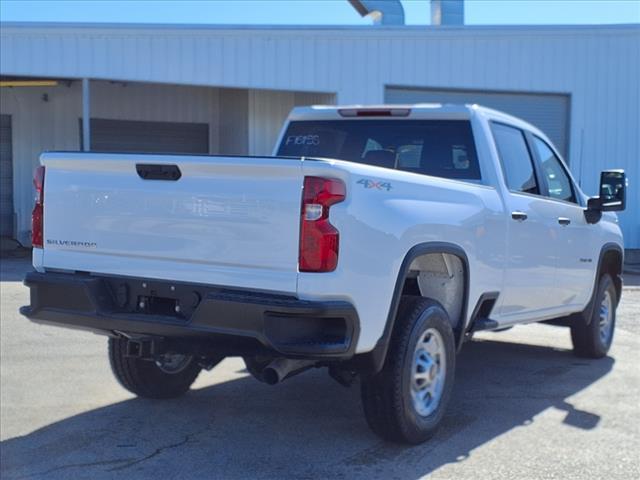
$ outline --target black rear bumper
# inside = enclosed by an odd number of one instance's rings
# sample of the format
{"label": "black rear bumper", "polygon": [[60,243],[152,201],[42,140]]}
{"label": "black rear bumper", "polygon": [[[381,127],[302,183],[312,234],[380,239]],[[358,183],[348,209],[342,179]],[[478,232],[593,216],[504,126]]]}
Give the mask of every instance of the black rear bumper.
{"label": "black rear bumper", "polygon": [[164,281],[101,276],[78,273],[45,273],[31,272],[26,275],[24,283],[30,288],[31,298],[30,305],[21,307],[20,312],[34,322],[88,330],[107,335],[120,334],[158,337],[191,341],[209,341],[226,347],[233,354],[233,345],[241,345],[243,340],[249,340],[263,349],[286,356],[309,358],[347,359],[353,356],[359,331],[359,322],[355,308],[347,302],[337,301],[318,302],[301,300],[291,296]]}

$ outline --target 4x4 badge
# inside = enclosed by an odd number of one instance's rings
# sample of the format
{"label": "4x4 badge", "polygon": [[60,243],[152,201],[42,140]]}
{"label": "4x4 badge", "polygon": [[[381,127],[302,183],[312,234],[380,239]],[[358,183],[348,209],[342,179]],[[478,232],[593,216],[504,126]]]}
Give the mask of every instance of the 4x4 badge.
{"label": "4x4 badge", "polygon": [[362,184],[365,189],[369,189],[384,190],[388,191],[392,189],[392,185],[388,182],[376,181],[364,178],[357,181],[357,184]]}

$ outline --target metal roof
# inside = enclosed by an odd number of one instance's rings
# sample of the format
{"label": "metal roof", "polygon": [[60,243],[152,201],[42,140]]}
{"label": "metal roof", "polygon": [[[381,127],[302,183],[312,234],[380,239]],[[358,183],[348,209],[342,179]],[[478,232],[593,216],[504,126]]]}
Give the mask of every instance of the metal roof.
{"label": "metal roof", "polygon": [[322,31],[329,30],[376,34],[387,32],[410,34],[422,34],[452,32],[458,33],[465,32],[473,33],[502,31],[512,33],[546,32],[555,33],[565,31],[573,33],[582,31],[586,32],[614,30],[618,32],[626,30],[633,31],[640,31],[640,24],[567,25],[442,25],[438,26],[424,25],[364,25],[288,25],[206,24],[176,24],[84,22],[0,22],[0,29],[12,28],[23,29],[57,29],[128,30],[174,30],[178,31],[245,30],[267,31],[272,30],[292,31],[301,30],[315,30]]}

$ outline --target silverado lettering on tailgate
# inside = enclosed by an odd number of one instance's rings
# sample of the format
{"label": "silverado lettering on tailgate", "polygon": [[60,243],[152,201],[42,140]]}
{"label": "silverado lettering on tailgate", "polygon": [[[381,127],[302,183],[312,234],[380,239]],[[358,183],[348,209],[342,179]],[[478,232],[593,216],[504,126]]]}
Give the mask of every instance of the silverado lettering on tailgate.
{"label": "silverado lettering on tailgate", "polygon": [[58,246],[83,247],[81,248],[96,248],[98,243],[94,242],[85,242],[81,241],[67,240],[47,239],[46,241],[47,245]]}

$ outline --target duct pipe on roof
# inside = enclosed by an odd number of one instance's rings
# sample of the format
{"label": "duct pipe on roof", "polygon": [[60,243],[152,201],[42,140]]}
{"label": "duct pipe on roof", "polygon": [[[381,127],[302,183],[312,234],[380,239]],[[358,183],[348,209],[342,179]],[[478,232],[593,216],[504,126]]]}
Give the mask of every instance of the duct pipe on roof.
{"label": "duct pipe on roof", "polygon": [[435,26],[464,25],[464,4],[463,0],[431,0],[431,25]]}
{"label": "duct pipe on roof", "polygon": [[349,0],[349,2],[356,11],[363,17],[369,16],[375,24],[390,25],[404,25],[405,22],[403,6],[399,0]]}

